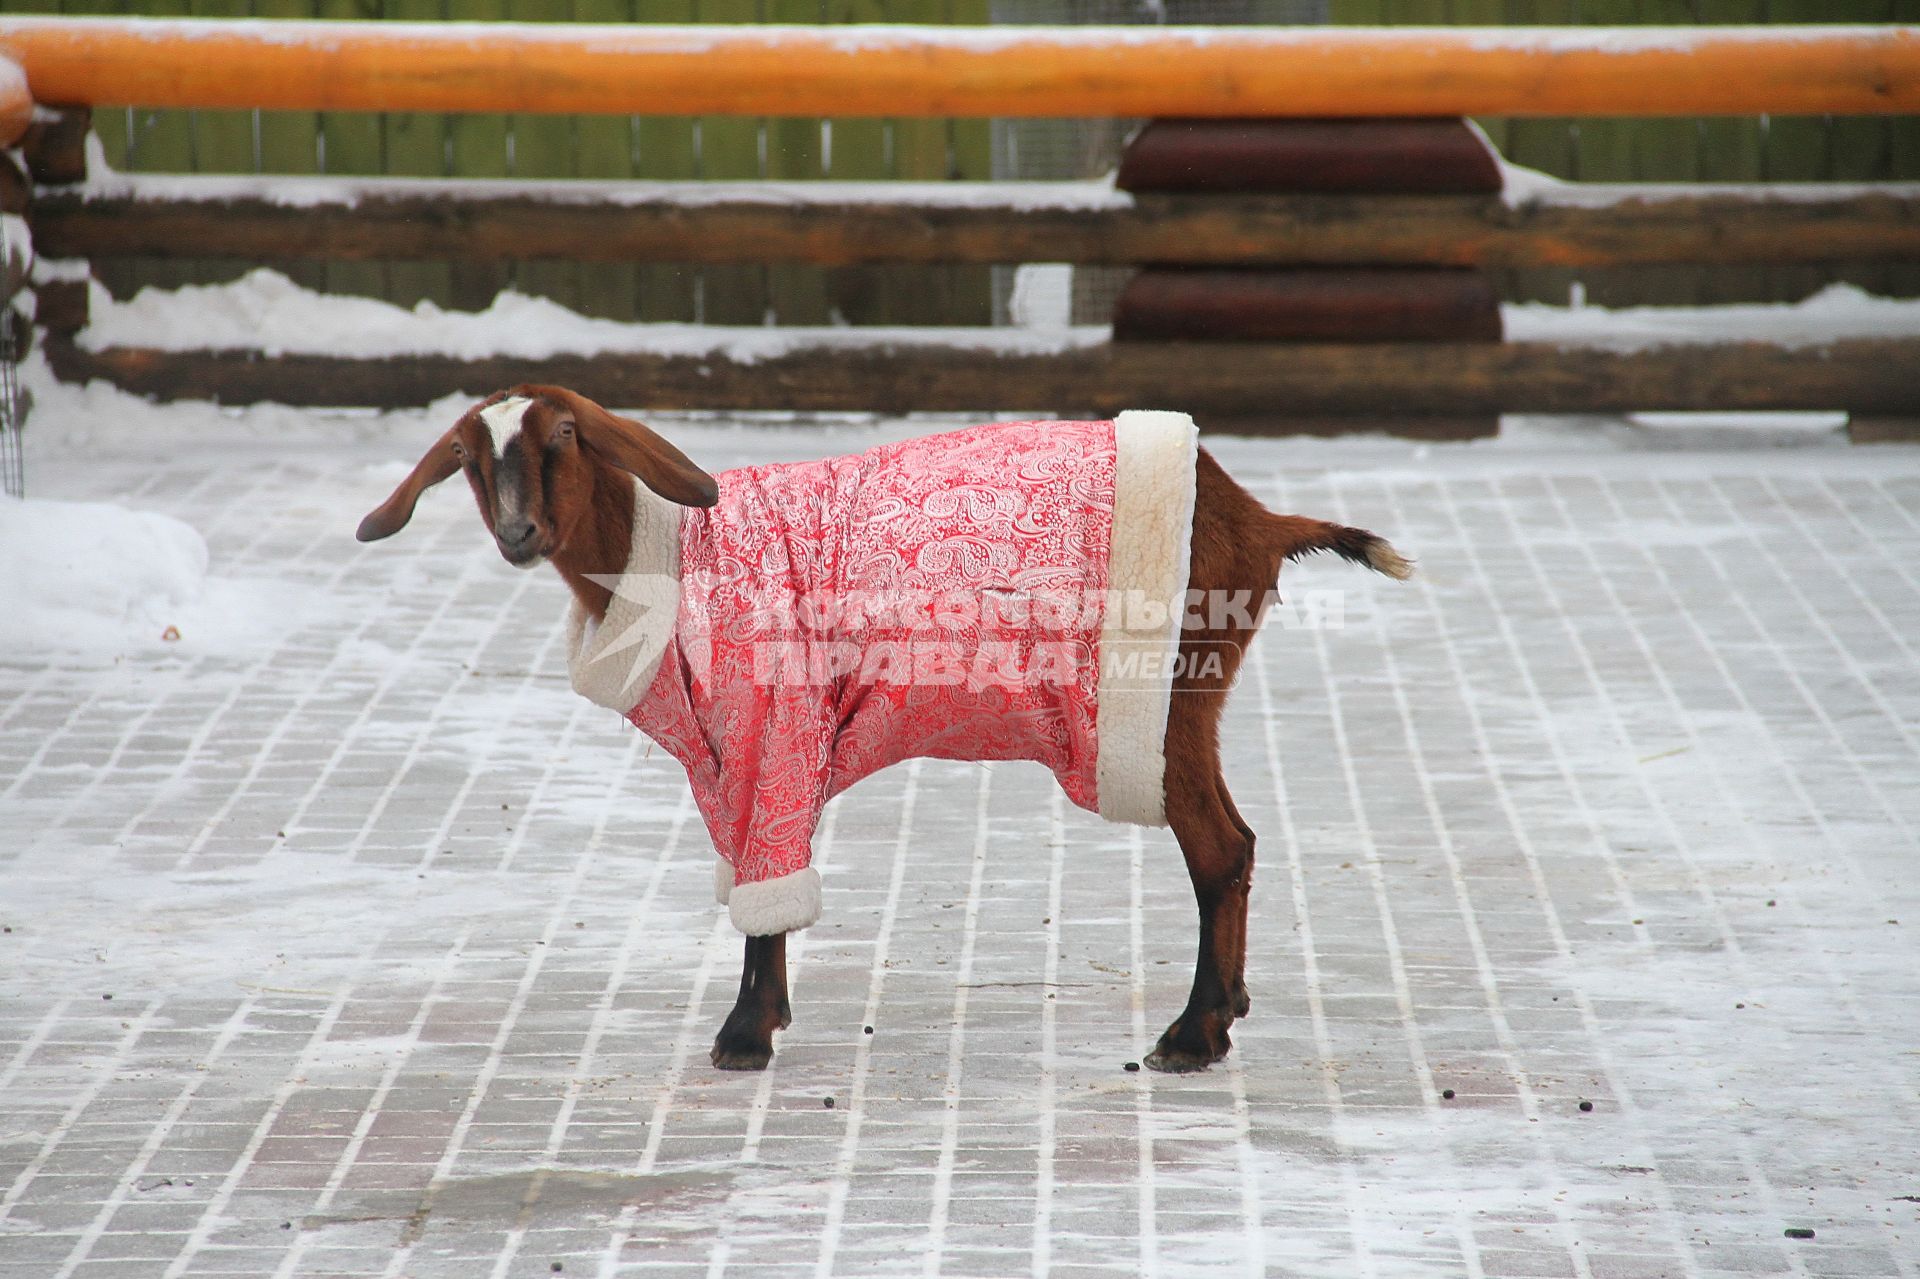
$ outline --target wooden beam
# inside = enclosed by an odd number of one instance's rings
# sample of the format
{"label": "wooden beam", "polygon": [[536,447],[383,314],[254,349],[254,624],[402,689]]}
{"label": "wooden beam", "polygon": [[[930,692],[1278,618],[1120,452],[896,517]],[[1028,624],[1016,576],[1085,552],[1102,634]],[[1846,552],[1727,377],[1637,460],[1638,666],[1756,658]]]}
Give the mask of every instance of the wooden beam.
{"label": "wooden beam", "polygon": [[41,102],[152,107],[573,114],[990,117],[1246,117],[1879,114],[1920,111],[1920,29],[1912,26],[1431,28],[733,26],[717,27],[11,17],[0,19],[0,53],[18,60]]}
{"label": "wooden beam", "polygon": [[933,339],[852,341],[844,330],[812,340],[790,331],[765,350],[726,347],[681,354],[628,353],[469,360],[432,354],[369,359],[237,351],[83,350],[66,341],[48,344],[54,371],[69,382],[102,378],[137,394],[224,402],[387,407],[425,404],[458,390],[478,396],[524,380],[568,384],[607,403],[662,410],[707,409],[879,412],[1019,410],[1110,413],[1133,407],[1178,407],[1204,418],[1464,416],[1512,411],[1553,412],[1778,409],[1839,410],[1894,417],[1920,415],[1920,338],[1865,339],[1802,347],[1741,343],[1620,350],[1539,343],[1362,345],[1130,343],[1000,350]]}
{"label": "wooden beam", "polygon": [[1556,186],[1510,202],[1486,196],[1123,194],[1093,183],[609,183],[274,179],[270,188],[257,179],[115,176],[88,186],[39,191],[34,206],[34,233],[46,257],[173,257],[349,261],[431,258],[721,263],[804,262],[832,265],[898,262],[1335,265],[1592,266],[1653,263],[1782,263],[1920,257],[1920,184],[1749,186]]}

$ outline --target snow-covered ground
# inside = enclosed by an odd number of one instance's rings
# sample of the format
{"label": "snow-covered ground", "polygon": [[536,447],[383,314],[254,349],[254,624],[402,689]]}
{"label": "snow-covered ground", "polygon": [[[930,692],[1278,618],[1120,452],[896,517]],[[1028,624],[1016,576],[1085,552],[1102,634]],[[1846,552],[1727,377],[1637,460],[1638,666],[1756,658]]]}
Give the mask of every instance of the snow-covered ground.
{"label": "snow-covered ground", "polygon": [[[564,685],[558,581],[501,564],[460,491],[443,487],[395,540],[362,548],[351,529],[462,405],[392,415],[162,405],[52,383],[35,367],[27,503],[0,500],[0,1279],[175,1275],[956,1274],[1672,1276],[1920,1274],[1920,946],[1920,449],[1846,447],[1832,418],[1522,421],[1478,444],[1218,440],[1221,459],[1272,505],[1375,527],[1420,561],[1407,585],[1315,561],[1288,572],[1293,588],[1345,592],[1342,630],[1269,629],[1229,712],[1225,751],[1238,805],[1262,837],[1249,968],[1255,1008],[1227,1061],[1201,1077],[1127,1072],[1182,1001],[1192,959],[1192,898],[1169,836],[1108,827],[1065,805],[1038,769],[927,764],[890,770],[833,804],[821,841],[828,910],[793,955],[795,1020],[765,1076],[717,1075],[704,1051],[731,999],[738,944],[710,899],[709,851],[672,762]],[[676,420],[656,423],[709,468],[848,450],[941,423]]]}

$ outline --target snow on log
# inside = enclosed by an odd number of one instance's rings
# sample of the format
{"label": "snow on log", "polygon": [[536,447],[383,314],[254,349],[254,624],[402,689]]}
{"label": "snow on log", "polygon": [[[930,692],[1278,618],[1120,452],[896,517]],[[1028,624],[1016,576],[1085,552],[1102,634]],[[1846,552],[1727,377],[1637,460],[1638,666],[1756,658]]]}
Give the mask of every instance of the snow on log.
{"label": "snow on log", "polygon": [[1007,117],[1250,117],[1874,114],[1920,112],[1920,27],[1895,25],[1752,27],[1441,28],[676,26],[0,17],[0,53],[18,60],[44,102],[157,107],[580,114]]}

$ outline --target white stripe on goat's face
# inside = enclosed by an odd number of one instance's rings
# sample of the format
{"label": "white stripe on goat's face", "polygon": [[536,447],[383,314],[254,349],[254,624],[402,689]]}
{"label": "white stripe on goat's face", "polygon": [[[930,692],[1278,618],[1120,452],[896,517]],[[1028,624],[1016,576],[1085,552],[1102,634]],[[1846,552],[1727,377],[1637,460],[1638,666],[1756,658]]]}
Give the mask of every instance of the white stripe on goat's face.
{"label": "white stripe on goat's face", "polygon": [[512,440],[523,429],[525,413],[532,405],[532,401],[525,397],[515,396],[481,409],[480,419],[489,434],[495,460],[502,459]]}

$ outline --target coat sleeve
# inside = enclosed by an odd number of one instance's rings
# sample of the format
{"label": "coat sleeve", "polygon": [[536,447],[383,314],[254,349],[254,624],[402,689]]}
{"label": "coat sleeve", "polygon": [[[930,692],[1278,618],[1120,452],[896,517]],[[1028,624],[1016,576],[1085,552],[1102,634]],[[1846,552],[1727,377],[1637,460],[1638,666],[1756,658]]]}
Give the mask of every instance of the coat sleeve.
{"label": "coat sleeve", "polygon": [[722,762],[713,795],[696,795],[718,851],[732,866],[734,884],[726,899],[734,925],[749,935],[765,935],[810,925],[819,915],[819,878],[811,863],[811,840],[826,798],[835,726],[832,707],[823,688],[759,687],[724,717],[719,752]]}

